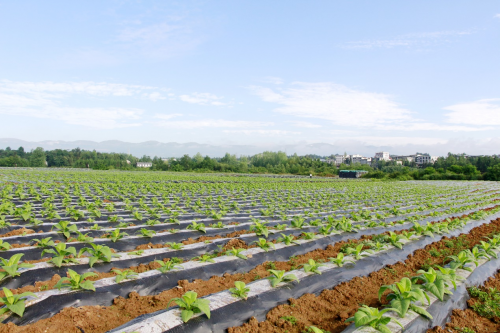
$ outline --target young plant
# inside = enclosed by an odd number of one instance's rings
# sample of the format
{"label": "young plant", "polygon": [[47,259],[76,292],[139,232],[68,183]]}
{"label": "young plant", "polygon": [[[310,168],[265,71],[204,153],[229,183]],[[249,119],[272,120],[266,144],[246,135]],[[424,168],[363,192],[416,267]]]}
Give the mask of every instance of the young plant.
{"label": "young plant", "polygon": [[152,238],[156,233],[157,232],[153,230],[149,230],[145,228],[141,228],[137,233],[146,238]]}
{"label": "young plant", "polygon": [[485,253],[485,254],[495,258],[496,259],[498,259],[498,257],[495,251],[494,250],[493,246],[489,243],[482,241],[481,240],[481,244],[477,246],[480,251]]}
{"label": "young plant", "polygon": [[245,286],[247,285],[243,282],[239,281],[235,281],[235,287],[233,288],[229,288],[229,293],[230,291],[233,297],[241,298],[246,300],[248,296],[248,293],[250,290],[251,289]]}
{"label": "young plant", "polygon": [[100,230],[103,228],[101,227],[96,223],[97,224],[95,224],[91,227],[89,228],[92,230]]}
{"label": "young plant", "polygon": [[277,242],[281,242],[288,246],[288,245],[295,244],[299,244],[299,242],[294,239],[296,238],[292,235],[286,235],[282,233],[281,234],[281,238],[280,236],[277,240]]}
{"label": "young plant", "polygon": [[249,230],[255,232],[256,235],[259,236],[263,236],[266,238],[268,237],[269,233],[269,229],[265,225],[269,222],[263,221],[259,221],[254,219],[253,225],[251,225]]}
{"label": "young plant", "polygon": [[138,274],[132,270],[128,269],[123,270],[115,269],[111,270],[111,271],[117,274],[115,280],[116,283],[119,283],[124,280],[134,279],[138,278]]}
{"label": "young plant", "polygon": [[393,321],[403,328],[402,324],[398,320],[383,315],[389,311],[395,311],[391,308],[387,308],[380,311],[376,308],[368,307],[367,305],[363,305],[355,314],[353,317],[348,318],[345,322],[349,322],[354,321],[355,327],[368,326],[373,328],[378,331],[382,333],[389,333],[392,331],[386,326],[389,322]]}
{"label": "young plant", "polygon": [[42,258],[45,253],[49,253],[55,255],[47,262],[49,262],[60,268],[62,264],[73,263],[80,263],[73,257],[76,257],[76,251],[75,247],[68,247],[67,249],[66,243],[59,243],[52,249],[44,249],[41,254]]}
{"label": "young plant", "polygon": [[135,210],[133,210],[131,216],[132,214],[132,217],[139,221],[141,221],[143,217],[141,213],[139,211]]}
{"label": "young plant", "polygon": [[314,232],[303,232],[301,235],[303,239],[307,240],[311,240],[315,238],[316,236]]}
{"label": "young plant", "polygon": [[191,224],[186,227],[186,229],[196,230],[201,232],[206,233],[205,226],[203,223],[198,223],[194,221]]}
{"label": "young plant", "polygon": [[177,269],[182,269],[182,266],[178,265],[178,262],[172,259],[165,262],[166,261],[155,260],[154,262],[158,263],[160,266],[160,267],[156,269],[162,273],[165,273],[172,270]]}
{"label": "young plant", "polygon": [[414,283],[419,280],[424,281],[423,288],[431,293],[437,297],[442,302],[445,294],[453,294],[447,288],[449,287],[446,281],[445,277],[437,272],[431,267],[427,272],[423,270],[417,271],[420,275],[413,278],[412,280]]}
{"label": "young plant", "polygon": [[402,237],[398,235],[391,231],[390,230],[390,234],[385,236],[385,240],[391,244],[395,247],[402,250],[403,244],[401,241]]}
{"label": "young plant", "polygon": [[321,273],[318,268],[325,265],[321,263],[318,263],[314,260],[313,259],[309,259],[307,264],[303,264],[300,266],[303,266],[304,270],[306,273],[310,273],[321,274]]}
{"label": "young plant", "polygon": [[172,249],[177,250],[178,250],[182,249],[184,245],[183,243],[168,242],[166,243],[164,244]]}
{"label": "young plant", "polygon": [[271,247],[274,248],[275,248],[275,245],[271,242],[268,241],[264,238],[260,238],[256,241],[255,241],[251,243],[257,243],[255,244],[266,252],[268,252]]}
{"label": "young plant", "polygon": [[424,309],[414,304],[414,302],[419,301],[423,304],[427,299],[427,303],[430,304],[430,300],[427,294],[422,290],[421,285],[413,284],[409,278],[405,277],[400,282],[390,285],[382,286],[378,291],[379,301],[386,290],[390,290],[393,292],[385,297],[390,302],[388,306],[395,310],[402,319],[410,309],[419,314],[430,319],[434,318]]}
{"label": "young plant", "polygon": [[191,319],[194,314],[203,312],[210,319],[210,309],[209,305],[210,301],[206,299],[197,299],[197,293],[192,291],[188,291],[180,298],[175,298],[171,299],[167,306],[167,309],[172,301],[176,303],[180,307],[181,311],[181,319],[186,322]]}
{"label": "young plant", "polygon": [[9,260],[0,257],[1,262],[0,266],[3,270],[4,271],[0,271],[0,281],[4,279],[4,278],[8,276],[13,277],[21,275],[18,271],[19,268],[30,268],[35,266],[33,264],[29,264],[23,263],[19,264],[19,262],[21,258],[24,254],[20,253],[17,253],[10,257]]}
{"label": "young plant", "polygon": [[274,288],[278,284],[282,282],[298,281],[298,278],[293,274],[286,274],[285,276],[285,271],[283,270],[275,270],[269,269],[268,272],[270,272],[271,276],[266,279],[269,279],[272,287]]}
{"label": "young plant", "polygon": [[124,219],[117,215],[109,215],[107,220],[109,221],[107,222],[114,223],[118,222]]}
{"label": "young plant", "polygon": [[88,236],[88,233],[84,234],[80,232],[77,232],[78,236],[77,237],[77,241],[82,242],[89,243],[93,241],[94,239],[92,237]]}
{"label": "young plant", "polygon": [[225,254],[231,256],[235,256],[241,259],[247,260],[249,258],[240,252],[242,252],[246,250],[241,248],[237,249],[234,248],[234,246],[231,250],[227,250]]}
{"label": "young plant", "polygon": [[85,279],[92,276],[97,276],[97,274],[92,272],[87,272],[81,275],[70,269],[68,269],[68,273],[69,277],[63,277],[58,281],[54,287],[55,288],[59,289],[68,287],[75,290],[79,289],[90,290],[95,291],[94,282]]}
{"label": "young plant", "polygon": [[202,255],[194,258],[192,258],[201,262],[206,262],[215,263],[212,256],[207,254],[204,254]]}
{"label": "young plant", "polygon": [[129,255],[133,255],[140,256],[144,253],[144,250],[136,250],[138,251],[134,251],[128,252]]}
{"label": "young plant", "polygon": [[120,230],[121,229],[114,229],[112,232],[104,236],[109,239],[113,242],[115,242],[119,240],[128,235],[126,232],[121,233]]}
{"label": "young plant", "polygon": [[55,224],[51,230],[55,228],[57,233],[61,233],[67,238],[65,239],[69,239],[72,232],[74,233],[78,232],[78,229],[76,225],[71,225],[70,221],[66,221],[62,220],[64,221],[60,221],[56,224]]}
{"label": "young plant", "polygon": [[355,248],[349,247],[346,250],[346,254],[353,254],[353,255],[357,261],[358,260],[369,255],[369,254],[373,253],[373,250],[367,249],[368,250],[363,250],[364,244],[360,243],[362,244],[357,245]]}
{"label": "young plant", "polygon": [[2,315],[8,311],[11,311],[21,317],[23,316],[25,309],[25,298],[29,296],[38,297],[34,293],[30,292],[26,292],[19,294],[14,295],[8,288],[3,287],[5,297],[0,297],[0,302],[4,303],[4,307],[0,309],[0,315]]}
{"label": "young plant", "polygon": [[8,242],[4,241],[1,238],[0,240],[0,251],[4,251],[9,250],[11,246]]}
{"label": "young plant", "polygon": [[469,263],[474,263],[477,268],[478,264],[478,261],[474,258],[473,258],[465,251],[460,251],[457,255],[447,256],[452,260],[450,263],[450,267],[453,269],[463,269],[472,272],[472,269],[469,267],[464,266]]}
{"label": "young plant", "polygon": [[306,221],[304,217],[300,216],[294,216],[291,221],[291,226],[294,228],[302,228],[307,225],[305,221]]}
{"label": "young plant", "polygon": [[354,261],[348,260],[346,260],[343,253],[341,252],[339,253],[338,253],[336,258],[330,257],[332,258],[328,258],[330,261],[331,262],[335,264],[339,267],[344,267],[342,266],[346,263],[354,263]]}
{"label": "young plant", "polygon": [[110,262],[113,257],[119,257],[119,255],[113,253],[109,247],[107,246],[90,243],[91,247],[93,248],[86,247],[82,248],[79,252],[78,257],[79,257],[84,253],[86,252],[90,254],[89,261],[89,266],[92,267],[99,260],[103,261],[104,262]]}

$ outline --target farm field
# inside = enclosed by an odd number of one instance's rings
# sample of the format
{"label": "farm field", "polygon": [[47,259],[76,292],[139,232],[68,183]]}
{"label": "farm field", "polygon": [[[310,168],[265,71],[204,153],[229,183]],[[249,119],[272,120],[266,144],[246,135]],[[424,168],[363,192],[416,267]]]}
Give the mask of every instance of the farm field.
{"label": "farm field", "polygon": [[[406,332],[439,331],[447,322],[464,323],[457,316],[466,308],[469,295],[478,298],[499,283],[500,253],[500,183],[444,181],[390,182],[320,178],[269,176],[187,174],[160,172],[126,172],[30,169],[0,169],[0,297],[2,322],[0,332],[142,332],[399,332],[403,326]],[[494,321],[485,317],[484,327],[494,327]],[[471,284],[479,287],[470,291]]]}

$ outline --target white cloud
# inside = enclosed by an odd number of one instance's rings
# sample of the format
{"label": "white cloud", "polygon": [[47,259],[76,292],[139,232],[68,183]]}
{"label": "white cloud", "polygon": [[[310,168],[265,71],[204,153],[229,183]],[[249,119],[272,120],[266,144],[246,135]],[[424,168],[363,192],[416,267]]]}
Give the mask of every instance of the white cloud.
{"label": "white cloud", "polygon": [[359,91],[331,83],[312,83],[296,82],[287,88],[276,91],[262,87],[252,87],[253,91],[265,101],[283,105],[273,111],[283,114],[299,117],[323,119],[331,121],[336,125],[355,127],[370,127],[394,124],[412,119],[409,111],[399,106],[390,95]]}
{"label": "white cloud", "polygon": [[[400,106],[391,95],[356,90],[328,82],[320,83],[311,83],[297,82],[287,87],[272,89],[264,87],[251,87],[254,93],[265,101],[282,105],[272,111],[296,117],[321,119],[331,121],[333,125],[366,130],[397,131],[474,131],[486,130],[484,127],[458,126],[445,125],[429,123],[414,117],[412,112]],[[295,122],[295,126],[312,127],[310,123],[304,122]],[[468,123],[468,125],[480,125],[475,123]]]}
{"label": "white cloud", "polygon": [[498,15],[497,13],[494,17],[496,18],[500,18],[500,12]]}
{"label": "white cloud", "polygon": [[5,108],[1,107],[2,103],[0,96],[0,113],[2,114],[26,117],[43,118],[61,121],[73,125],[79,125],[99,129],[108,129],[137,126],[142,125],[137,122],[129,122],[140,119],[144,110],[137,109],[115,108],[83,108],[61,107],[52,107],[40,109],[36,108]]}
{"label": "white cloud", "polygon": [[301,134],[301,132],[297,132],[282,130],[225,130],[222,132],[230,134],[236,133],[234,134],[254,135],[256,134],[266,136],[282,136],[293,135],[297,135]]}
{"label": "white cloud", "polygon": [[301,121],[288,121],[291,125],[295,127],[310,128],[319,128],[323,126],[316,124],[314,124],[309,122]]}
{"label": "white cloud", "polygon": [[79,125],[94,128],[103,128],[107,129],[114,128],[136,126],[140,125],[139,120],[144,111],[136,108],[108,107],[72,107],[70,99],[76,95],[82,95],[86,97],[132,97],[145,98],[153,101],[164,98],[161,92],[165,92],[167,90],[148,86],[119,84],[102,82],[17,82],[2,80],[0,84],[0,114],[27,117],[52,119],[75,125]]}
{"label": "white cloud", "polygon": [[445,114],[449,123],[458,124],[463,124],[483,126],[500,126],[500,99],[483,99],[472,102],[456,104],[442,108],[451,112]]}
{"label": "white cloud", "polygon": [[201,119],[203,120],[169,121],[162,121],[154,122],[153,124],[160,127],[175,129],[182,129],[209,128],[237,128],[260,127],[271,126],[275,124],[271,122],[245,121],[237,121],[217,119]]}
{"label": "white cloud", "polygon": [[185,94],[179,96],[179,99],[185,102],[195,104],[203,105],[224,106],[229,104],[220,101],[224,98],[223,97],[219,97],[213,94],[207,93],[196,93],[196,92],[189,95]]}
{"label": "white cloud", "polygon": [[114,96],[121,97],[138,95],[153,100],[163,99],[164,98],[158,90],[165,91],[166,89],[148,86],[120,84],[101,82],[67,82],[57,83],[48,81],[44,82],[16,82],[3,79],[0,83],[0,92],[24,95],[36,95],[42,97],[48,97],[61,98],[63,94],[86,94],[96,96]]}
{"label": "white cloud", "polygon": [[438,42],[449,42],[451,38],[472,34],[472,31],[439,31],[435,32],[419,33],[406,34],[389,39],[371,40],[365,40],[349,42],[342,44],[341,47],[347,49],[361,49],[384,48],[391,48],[403,46],[405,47],[416,46],[424,46]]}

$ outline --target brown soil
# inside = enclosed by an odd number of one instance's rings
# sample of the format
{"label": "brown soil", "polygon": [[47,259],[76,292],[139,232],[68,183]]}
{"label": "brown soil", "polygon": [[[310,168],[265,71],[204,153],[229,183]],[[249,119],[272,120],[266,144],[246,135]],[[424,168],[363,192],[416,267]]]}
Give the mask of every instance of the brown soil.
{"label": "brown soil", "polygon": [[[301,332],[306,326],[313,325],[338,333],[347,326],[343,321],[356,311],[360,304],[367,304],[373,306],[380,306],[377,296],[380,285],[393,283],[404,276],[411,275],[425,264],[442,264],[443,260],[450,252],[434,258],[428,253],[432,249],[438,250],[448,249],[445,243],[451,241],[456,245],[450,253],[457,253],[462,249],[472,247],[487,235],[500,231],[500,219],[487,224],[473,229],[469,234],[451,239],[444,237],[441,241],[433,243],[424,249],[418,250],[403,263],[398,263],[362,278],[356,278],[331,290],[326,290],[318,297],[307,294],[296,300],[291,300],[291,305],[280,306],[270,311],[266,322],[259,323],[254,319],[240,328],[231,328],[229,332],[282,332],[286,330],[290,332]],[[212,277],[206,281],[196,279],[191,282],[184,280],[178,281],[178,287],[164,291],[154,296],[141,296],[134,292],[130,293],[128,299],[121,297],[115,298],[112,306],[88,306],[77,308],[67,308],[50,318],[39,321],[33,324],[19,327],[11,323],[0,326],[0,333],[8,332],[13,333],[24,332],[28,333],[55,332],[103,332],[123,324],[138,316],[165,308],[172,297],[179,297],[187,291],[193,290],[201,297],[233,287],[235,281],[242,281],[246,283],[269,276],[267,268],[290,271],[307,262],[310,258],[320,261],[337,255],[345,242],[340,242],[323,249],[318,249],[284,262],[267,262],[259,265],[247,273],[227,274]],[[289,315],[294,314],[298,321],[297,325],[290,327],[281,317]],[[146,270],[154,268],[143,265]],[[351,244],[362,240],[351,240]]]}
{"label": "brown soil", "polygon": [[[186,240],[182,241],[183,246],[184,245],[188,245],[203,242],[207,240],[221,239],[226,238],[232,238],[240,236],[240,235],[249,233],[250,232],[246,230],[242,230],[219,236],[202,236],[198,238],[194,239],[193,238],[189,238]],[[155,248],[167,248],[171,246],[161,243],[157,244],[153,244],[150,242],[151,243],[138,245],[134,250],[128,251],[129,252],[133,252],[131,251],[150,249]]]}
{"label": "brown soil", "polygon": [[[500,318],[496,318],[489,319],[481,316],[470,308],[463,310],[457,309],[453,310],[452,315],[449,322],[447,322],[445,328],[437,326],[427,331],[427,333],[447,333],[451,332],[462,333],[464,328],[468,328],[473,330],[477,333],[487,333],[500,332]],[[495,276],[489,278],[485,283],[483,287],[479,288],[486,292],[490,288],[500,289],[500,271],[498,271]],[[468,301],[468,305],[471,306],[479,300],[472,298]]]}
{"label": "brown soil", "polygon": [[24,227],[23,228],[17,229],[4,234],[0,234],[0,238],[14,236],[26,234],[31,234],[35,233],[35,231],[31,229],[28,229]]}

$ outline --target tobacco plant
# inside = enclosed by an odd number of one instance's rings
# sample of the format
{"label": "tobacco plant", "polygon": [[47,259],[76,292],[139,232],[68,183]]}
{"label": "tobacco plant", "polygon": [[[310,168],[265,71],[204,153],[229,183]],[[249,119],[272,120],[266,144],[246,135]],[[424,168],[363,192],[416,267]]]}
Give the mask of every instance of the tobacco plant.
{"label": "tobacco plant", "polygon": [[92,272],[87,272],[81,275],[74,271],[68,268],[68,273],[69,277],[63,277],[58,281],[54,287],[55,288],[59,289],[68,287],[72,289],[78,289],[91,290],[95,292],[94,282],[89,280],[84,280],[89,277],[97,276],[97,274]]}
{"label": "tobacco plant", "polygon": [[0,308],[0,315],[2,315],[8,311],[10,311],[16,314],[20,317],[22,317],[24,313],[25,309],[25,300],[28,296],[37,297],[34,293],[30,292],[26,292],[19,294],[14,295],[10,289],[3,287],[5,297],[0,297],[0,302],[4,304],[4,307]]}
{"label": "tobacco plant", "polygon": [[353,317],[348,318],[345,322],[349,322],[354,321],[356,327],[369,326],[382,333],[391,333],[391,330],[386,326],[389,322],[393,321],[403,328],[401,323],[395,319],[390,317],[384,316],[385,313],[389,311],[395,311],[391,308],[387,308],[379,311],[377,308],[373,308],[363,305],[355,314]]}
{"label": "tobacco plant", "polygon": [[55,255],[47,262],[49,262],[60,268],[62,264],[73,263],[80,263],[75,259],[76,255],[76,251],[75,247],[67,247],[65,243],[58,243],[54,248],[50,249],[44,249],[41,254],[42,258],[45,253],[49,253]]}
{"label": "tobacco plant", "polygon": [[246,300],[248,296],[248,292],[250,291],[250,288],[246,287],[246,284],[243,282],[239,281],[235,281],[235,287],[233,288],[229,288],[229,292],[231,292],[232,296],[239,298],[245,299]]}
{"label": "tobacco plant", "polygon": [[185,322],[189,321],[194,314],[203,312],[210,319],[210,309],[209,305],[210,301],[206,299],[197,299],[197,293],[192,291],[188,291],[180,298],[174,298],[169,301],[167,308],[169,307],[171,302],[175,302],[179,306],[181,310],[181,319]]}
{"label": "tobacco plant", "polygon": [[272,287],[274,288],[278,284],[282,282],[285,282],[298,281],[298,278],[293,274],[286,274],[285,276],[285,271],[283,270],[277,270],[269,269],[268,272],[270,272],[271,276],[266,279],[269,279]]}
{"label": "tobacco plant", "polygon": [[416,284],[412,284],[411,279],[404,277],[401,281],[391,285],[382,286],[379,290],[378,295],[380,301],[383,294],[387,289],[393,291],[385,297],[389,302],[389,307],[393,309],[402,319],[410,309],[419,314],[430,319],[434,318],[424,309],[414,304],[414,302],[419,301],[423,304],[427,299],[427,303],[430,304],[430,300],[427,294],[423,291],[421,286]]}
{"label": "tobacco plant", "polygon": [[89,266],[92,267],[99,260],[103,261],[104,262],[110,262],[113,257],[119,257],[119,255],[118,254],[114,254],[108,246],[100,245],[98,245],[91,243],[90,244],[93,248],[85,247],[81,249],[80,250],[78,256],[79,257],[84,253],[86,252],[90,254],[89,261]]}
{"label": "tobacco plant", "polygon": [[18,264],[21,258],[24,254],[20,253],[18,253],[13,255],[7,260],[5,259],[0,257],[1,262],[0,267],[4,271],[0,271],[0,281],[7,277],[8,276],[13,277],[18,276],[21,274],[18,272],[19,268],[30,268],[36,266],[32,264],[22,263]]}
{"label": "tobacco plant", "polygon": [[122,270],[116,269],[112,269],[111,271],[116,274],[115,282],[118,283],[122,282],[124,280],[136,279],[138,278],[138,274],[132,270],[128,269]]}

